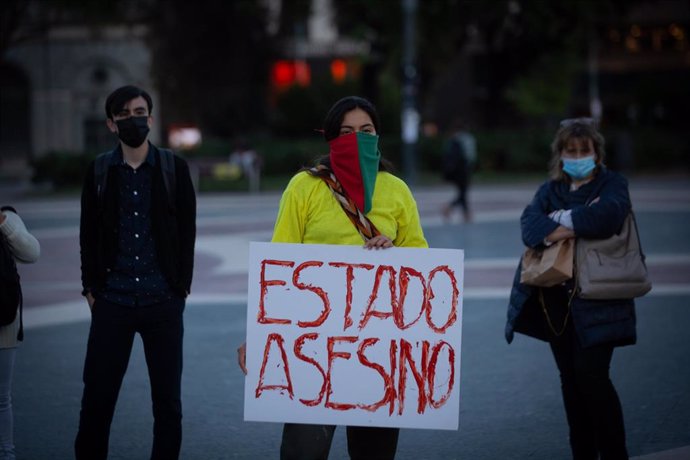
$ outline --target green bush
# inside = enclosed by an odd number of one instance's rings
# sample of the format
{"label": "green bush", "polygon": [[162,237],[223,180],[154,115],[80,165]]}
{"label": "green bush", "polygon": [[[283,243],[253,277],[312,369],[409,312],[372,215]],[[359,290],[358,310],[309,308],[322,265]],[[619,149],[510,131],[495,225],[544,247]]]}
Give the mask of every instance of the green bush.
{"label": "green bush", "polygon": [[57,189],[78,187],[82,185],[87,168],[90,162],[95,158],[95,154],[87,154],[65,151],[53,151],[43,156],[32,161],[33,173],[32,181],[35,183],[50,183]]}
{"label": "green bush", "polygon": [[[497,129],[476,131],[478,171],[482,173],[502,172],[521,173],[531,172],[546,173],[553,133],[540,129]],[[315,132],[313,136],[306,138],[292,138],[248,137],[249,143],[263,158],[263,170],[262,189],[271,188],[283,183],[303,166],[313,165],[317,158],[328,153],[328,146],[320,134]],[[645,128],[631,132],[634,158],[633,165],[635,171],[670,171],[680,167],[687,171],[690,148],[681,133],[651,128]],[[37,183],[49,182],[57,189],[77,188],[81,186],[87,166],[96,155],[62,151],[55,151],[33,161],[34,174],[32,180]],[[445,141],[442,137],[421,137],[416,148],[416,164],[420,174],[429,177],[439,176],[442,149]],[[222,139],[205,141],[202,147],[194,151],[181,152],[187,159],[215,157],[220,161],[226,161],[232,149],[232,142]],[[385,135],[381,137],[380,148],[384,156],[394,163],[398,173],[402,174],[402,142],[398,135]],[[222,190],[247,190],[247,184],[242,181],[219,181],[205,178],[200,185],[201,191]],[[610,158],[614,153],[615,132],[612,128],[603,132],[607,139],[607,151]],[[276,182],[270,178],[280,178]]]}
{"label": "green bush", "polygon": [[552,139],[553,133],[535,129],[514,130],[502,129],[501,130],[481,131],[477,133],[478,155],[478,161],[482,169],[497,171],[545,171],[550,157],[550,143]]}
{"label": "green bush", "polygon": [[[544,171],[550,155],[549,150],[550,136],[539,133],[526,131],[508,130],[488,130],[474,132],[477,144],[477,158],[476,171],[515,171],[519,172],[538,171]],[[447,140],[439,135],[438,137],[421,137],[417,145],[417,166],[424,171],[435,172],[440,175],[442,153]]]}
{"label": "green bush", "polygon": [[[633,167],[637,170],[653,171],[670,170],[682,167],[686,171],[690,170],[690,145],[687,141],[687,137],[682,133],[671,131],[663,131],[656,129],[646,128],[631,131],[632,141]],[[611,153],[611,149],[607,148],[607,152]]]}
{"label": "green bush", "polygon": [[200,146],[194,149],[179,151],[175,152],[186,158],[203,157],[222,157],[227,159],[233,150],[233,146],[232,142],[226,139],[214,138],[204,138],[204,139]]}
{"label": "green bush", "polygon": [[263,171],[264,175],[279,175],[292,174],[298,171],[302,166],[312,166],[317,158],[328,153],[328,145],[325,143],[320,134],[316,133],[313,138],[299,139],[266,139],[256,142],[253,146],[256,151],[261,155],[263,162]]}

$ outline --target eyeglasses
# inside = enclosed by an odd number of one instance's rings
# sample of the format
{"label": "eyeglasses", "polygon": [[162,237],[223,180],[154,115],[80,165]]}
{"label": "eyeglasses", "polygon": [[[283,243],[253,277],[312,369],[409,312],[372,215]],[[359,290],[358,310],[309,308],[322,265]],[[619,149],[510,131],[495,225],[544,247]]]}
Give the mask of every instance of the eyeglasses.
{"label": "eyeglasses", "polygon": [[577,123],[592,126],[596,128],[597,126],[597,119],[590,117],[581,117],[577,118],[571,118],[562,120],[559,124],[559,128],[565,128]]}

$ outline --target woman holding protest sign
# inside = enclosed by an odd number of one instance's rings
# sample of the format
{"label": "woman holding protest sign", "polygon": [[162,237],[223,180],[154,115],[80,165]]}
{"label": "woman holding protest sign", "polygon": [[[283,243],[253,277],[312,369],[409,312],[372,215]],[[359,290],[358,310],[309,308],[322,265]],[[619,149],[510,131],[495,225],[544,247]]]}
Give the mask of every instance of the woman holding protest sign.
{"label": "woman holding protest sign", "polygon": [[510,298],[505,337],[510,344],[515,331],[549,342],[561,379],[562,395],[568,422],[572,454],[574,459],[628,459],[621,403],[608,374],[614,347],[633,344],[636,340],[634,300],[638,294],[626,295],[610,291],[592,299],[582,288],[585,263],[581,263],[580,250],[587,241],[604,241],[619,233],[632,212],[627,182],[623,176],[606,168],[604,164],[604,140],[592,119],[562,120],[551,147],[550,179],[541,186],[521,217],[522,239],[526,246],[540,251],[564,241],[577,242],[578,261],[573,268],[573,251],[566,256],[574,275],[565,280],[530,279],[526,274],[532,267],[527,252],[517,270]]}
{"label": "woman holding protest sign", "polygon": [[[372,103],[360,97],[350,96],[337,101],[325,117],[323,134],[330,147],[329,154],[319,159],[315,167],[303,169],[291,179],[282,196],[273,235],[272,242],[312,244],[364,245],[367,249],[384,249],[392,247],[428,247],[420,223],[416,203],[407,185],[400,179],[390,173],[390,164],[382,158],[378,146],[380,127],[379,116]],[[327,459],[336,426],[285,423],[281,447],[281,459]],[[391,459],[395,457],[399,430],[394,428],[360,427],[348,426],[347,430],[348,450],[351,459]],[[244,343],[238,350],[239,365],[246,374]]]}

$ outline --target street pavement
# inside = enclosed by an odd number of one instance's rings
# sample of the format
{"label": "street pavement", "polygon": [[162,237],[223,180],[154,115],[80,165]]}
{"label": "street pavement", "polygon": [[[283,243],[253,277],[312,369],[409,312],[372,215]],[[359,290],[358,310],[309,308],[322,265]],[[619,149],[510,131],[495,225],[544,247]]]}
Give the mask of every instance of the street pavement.
{"label": "street pavement", "polygon": [[[465,249],[465,280],[461,382],[460,427],[458,431],[401,430],[397,459],[569,459],[566,423],[561,401],[558,375],[547,345],[519,335],[510,347],[503,338],[507,298],[521,248],[518,218],[539,184],[533,181],[514,184],[478,185],[470,191],[475,220],[464,224],[458,216],[448,223],[441,218],[440,209],[454,194],[450,187],[419,188],[414,190],[428,241],[432,247]],[[248,241],[269,241],[279,199],[278,193],[203,195],[199,197],[197,247],[194,283],[185,313],[185,366],[183,378],[184,435],[182,459],[278,459],[281,425],[243,421],[243,376],[236,366],[235,348],[245,338]],[[630,178],[631,194],[654,288],[650,294],[637,301],[638,345],[615,350],[611,373],[623,404],[630,455],[650,460],[690,458],[690,335],[690,177],[678,175]],[[77,197],[28,198],[15,192],[13,203],[43,246],[40,262],[20,268],[24,285],[26,338],[17,355],[14,384],[15,430],[18,459],[72,459],[72,445],[77,426],[82,385],[81,376],[90,316],[84,300],[80,296],[78,234],[79,206]],[[147,373],[141,343],[137,339],[112,426],[110,459],[147,459],[150,453],[152,421]],[[344,429],[337,429],[330,459],[347,459]],[[12,196],[0,186],[3,201]]]}

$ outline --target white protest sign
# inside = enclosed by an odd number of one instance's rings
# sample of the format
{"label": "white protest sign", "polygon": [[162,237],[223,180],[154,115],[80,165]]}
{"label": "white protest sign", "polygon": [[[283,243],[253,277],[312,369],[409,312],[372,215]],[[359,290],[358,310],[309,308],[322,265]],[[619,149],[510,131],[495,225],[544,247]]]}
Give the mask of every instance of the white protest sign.
{"label": "white protest sign", "polygon": [[463,251],[446,249],[393,248],[382,250],[369,250],[354,246],[283,244],[250,242],[247,323],[247,376],[245,382],[244,420],[345,425],[447,429],[453,430],[458,428],[463,282]]}

